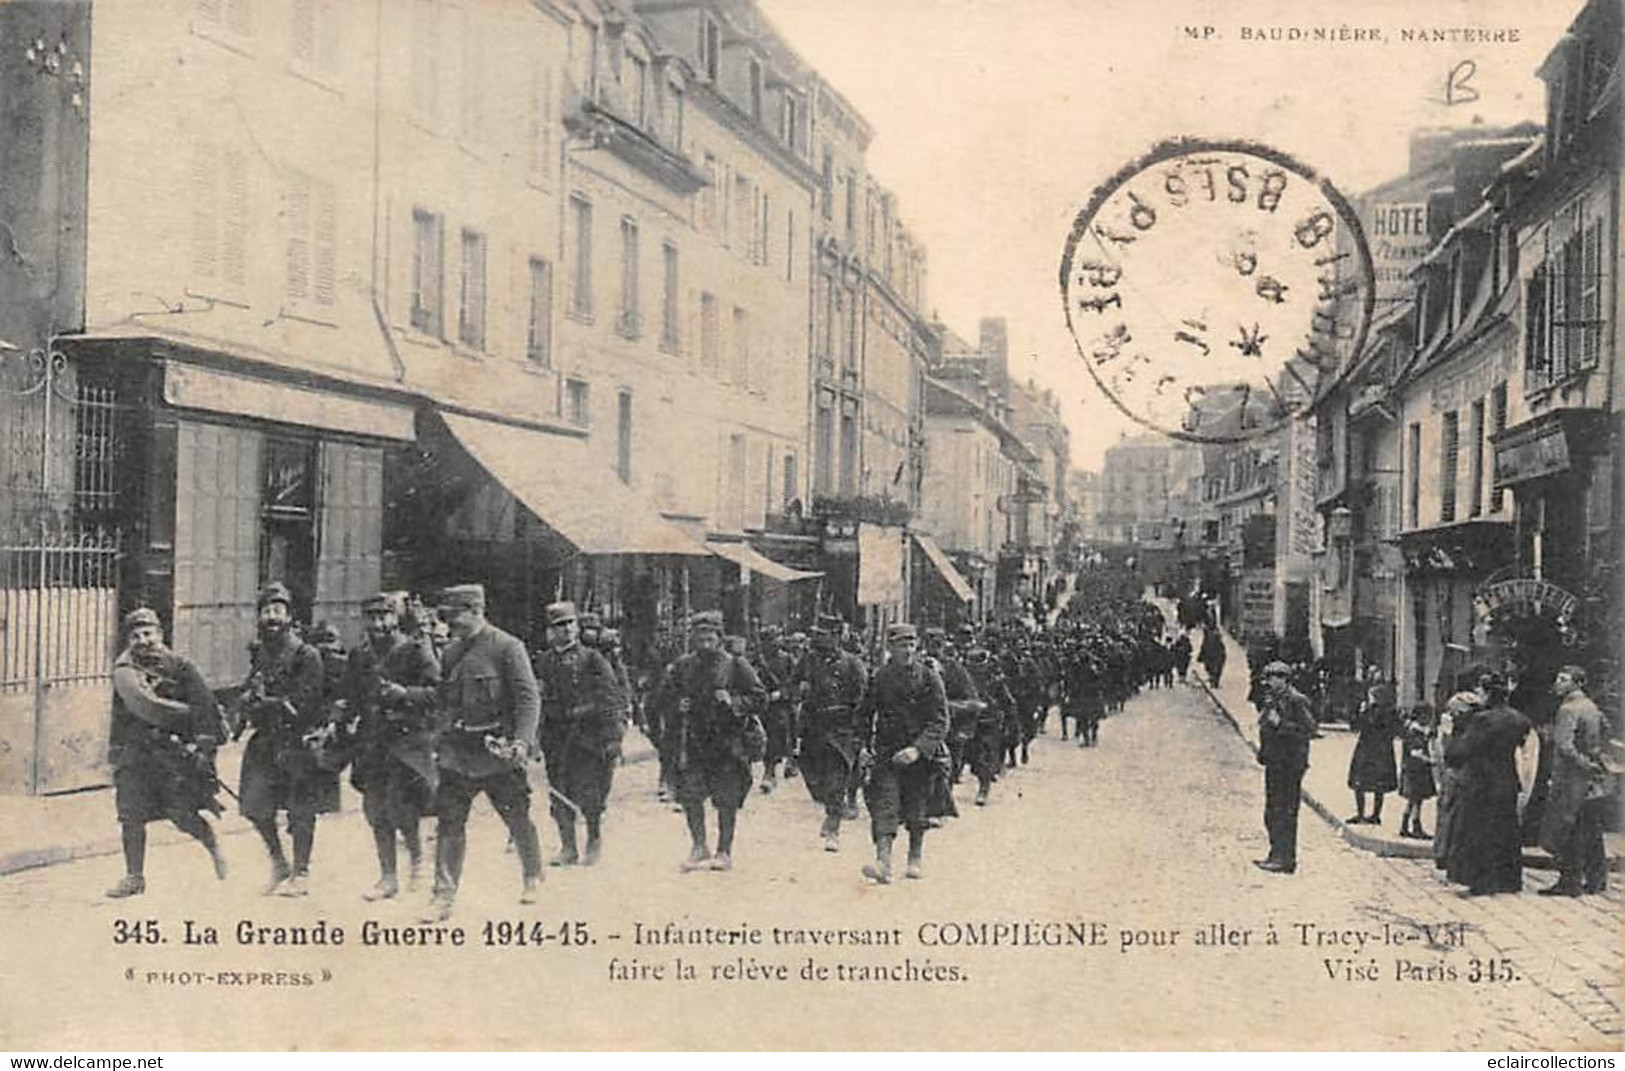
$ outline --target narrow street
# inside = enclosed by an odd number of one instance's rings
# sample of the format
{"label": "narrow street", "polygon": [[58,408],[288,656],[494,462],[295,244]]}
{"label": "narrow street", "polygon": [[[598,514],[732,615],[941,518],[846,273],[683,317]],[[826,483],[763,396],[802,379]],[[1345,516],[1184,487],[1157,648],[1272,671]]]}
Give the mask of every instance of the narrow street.
{"label": "narrow street", "polygon": [[[104,1040],[145,1048],[230,1045],[242,1017],[311,1006],[306,987],[244,986],[225,971],[306,973],[333,1013],[303,1028],[310,1047],[390,1047],[390,1024],[347,1017],[341,1009],[389,1003],[422,1040],[499,1047],[541,1037],[549,1047],[638,1046],[641,1024],[658,1019],[665,1044],[779,1047],[975,1047],[1028,1022],[1033,1047],[1592,1048],[1619,1045],[1617,895],[1557,901],[1529,896],[1462,900],[1423,861],[1377,858],[1346,845],[1307,808],[1302,813],[1300,871],[1292,878],[1262,874],[1249,861],[1264,854],[1259,773],[1245,745],[1197,687],[1145,692],[1103,725],[1097,750],[1060,741],[1054,717],[1027,765],[1001,781],[988,808],[970,807],[971,785],[957,790],[963,815],[927,839],[927,880],[869,887],[858,873],[868,854],[867,820],[847,826],[840,854],[819,850],[817,812],[796,780],[746,806],[732,874],[677,872],[687,846],[681,818],[654,799],[652,762],[621,770],[600,867],[550,871],[537,908],[517,906],[518,868],[488,807],[476,812],[459,911],[466,947],[364,947],[363,923],[411,926],[427,900],[427,889],[385,906],[361,901],[375,874],[369,836],[358,812],[322,822],[309,901],[257,896],[266,862],[250,835],[226,838],[233,873],[218,886],[195,845],[155,846],[148,861],[149,894],[117,905],[100,895],[120,874],[117,856],[43,868],[0,879],[9,964],[1,1002],[10,1046],[39,1044],[86,992],[127,1003],[120,1021],[141,1034]],[[239,920],[261,927],[342,926],[342,948],[239,945]],[[639,944],[639,935],[671,924],[738,930],[737,944]],[[541,922],[552,938],[539,947],[487,947],[485,921]],[[156,919],[164,944],[116,943],[115,924]],[[220,946],[184,946],[184,921],[218,930]],[[830,947],[830,926],[897,943]],[[545,849],[557,848],[557,834],[538,809]],[[694,983],[674,978],[678,958],[698,972]],[[933,998],[898,1000],[905,981]],[[866,971],[879,965],[893,972],[878,988]],[[804,980],[810,959],[828,978]]]}

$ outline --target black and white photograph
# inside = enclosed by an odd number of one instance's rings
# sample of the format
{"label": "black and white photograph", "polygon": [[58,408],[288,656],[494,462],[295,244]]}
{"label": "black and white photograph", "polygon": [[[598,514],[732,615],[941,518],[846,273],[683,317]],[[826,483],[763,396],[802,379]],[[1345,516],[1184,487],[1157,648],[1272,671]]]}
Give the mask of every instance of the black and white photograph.
{"label": "black and white photograph", "polygon": [[19,1052],[734,1051],[1618,1052],[1625,970],[1621,832],[1625,354],[1620,347],[1621,0],[246,0],[0,0],[0,1048]]}

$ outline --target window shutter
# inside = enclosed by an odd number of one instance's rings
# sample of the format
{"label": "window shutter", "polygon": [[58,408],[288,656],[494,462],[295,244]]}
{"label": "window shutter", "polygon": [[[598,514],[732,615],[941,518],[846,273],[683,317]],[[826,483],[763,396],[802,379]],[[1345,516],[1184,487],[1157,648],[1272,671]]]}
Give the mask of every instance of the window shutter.
{"label": "window shutter", "polygon": [[200,280],[214,280],[218,271],[218,221],[216,175],[217,162],[214,146],[200,140],[194,143],[191,183],[191,256],[193,274]]}
{"label": "window shutter", "polygon": [[1601,348],[1602,324],[1600,305],[1601,275],[1600,250],[1601,220],[1594,220],[1584,230],[1579,297],[1581,324],[1581,350],[1577,367],[1588,369],[1596,366]]}
{"label": "window shutter", "polygon": [[223,154],[224,190],[222,220],[221,265],[223,280],[239,288],[246,284],[246,271],[249,218],[249,184],[245,154],[239,150],[229,149]]}
{"label": "window shutter", "polygon": [[319,305],[332,306],[335,300],[336,215],[337,209],[334,190],[329,182],[319,181],[314,184],[315,227],[314,242],[313,287],[315,300]]}
{"label": "window shutter", "polygon": [[312,189],[310,177],[303,172],[291,171],[288,176],[284,197],[283,214],[287,234],[285,296],[294,301],[307,299],[310,291],[310,234]]}

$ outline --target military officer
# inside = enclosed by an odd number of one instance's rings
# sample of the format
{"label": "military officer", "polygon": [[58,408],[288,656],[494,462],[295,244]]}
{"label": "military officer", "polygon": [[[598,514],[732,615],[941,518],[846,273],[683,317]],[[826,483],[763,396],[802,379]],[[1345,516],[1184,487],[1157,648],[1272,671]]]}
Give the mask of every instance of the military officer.
{"label": "military officer", "polygon": [[404,604],[398,595],[381,593],[362,604],[367,635],[348,656],[347,711],[356,720],[359,745],[352,770],[352,783],[363,795],[363,813],[372,832],[380,868],[379,882],[363,896],[370,901],[391,899],[399,895],[397,837],[405,843],[409,861],[409,888],[416,889],[421,869],[421,818],[432,806],[438,782],[433,733],[436,696],[441,677],[439,664],[427,635],[410,636],[400,628]]}
{"label": "military officer", "polygon": [[[577,610],[572,602],[557,602],[545,607],[547,649],[538,656],[536,670],[542,698],[539,740],[545,759],[552,799],[551,810],[563,844],[552,865],[596,864],[602,852],[601,823],[612,781],[615,761],[620,757],[625,703],[619,680],[605,656],[579,639]],[[587,839],[584,856],[578,853],[577,812],[586,824]]]}
{"label": "military officer", "polygon": [[[708,866],[713,870],[730,871],[738,812],[750,790],[752,758],[751,725],[765,705],[766,693],[750,664],[722,649],[722,613],[708,610],[694,615],[691,626],[693,650],[673,663],[662,690],[663,718],[673,758],[674,790],[685,815],[692,843],[685,872]],[[716,855],[712,857],[707,842],[705,802],[709,798],[717,813],[718,835]]]}
{"label": "military officer", "polygon": [[[289,592],[285,585],[273,581],[258,596],[258,639],[252,650],[250,675],[239,696],[245,721],[238,729],[253,729],[243,753],[239,794],[241,812],[259,832],[270,856],[273,873],[263,892],[301,898],[307,894],[317,815],[337,810],[339,801],[338,771],[323,768],[314,742],[324,738],[332,724],[323,702],[324,670],[318,650],[302,641],[292,628]],[[293,851],[291,867],[284,852],[276,824],[277,812],[285,810]]]}
{"label": "military officer", "polygon": [[144,866],[147,822],[166,819],[203,845],[210,855],[217,878],[224,880],[227,868],[213,829],[201,814],[206,810],[218,815],[223,810],[216,799],[215,751],[225,735],[213,694],[192,662],[166,647],[159,618],[152,609],[132,610],[125,618],[126,645],[113,665],[114,696],[108,758],[114,770],[115,801],[126,869],[125,877],[105,894],[111,898],[125,898],[145,892]]}
{"label": "military officer", "polygon": [[443,921],[450,916],[460,882],[467,843],[466,824],[473,798],[483,791],[507,827],[520,858],[522,870],[521,904],[534,904],[542,874],[539,839],[530,812],[530,791],[525,762],[535,755],[540,703],[536,679],[522,642],[485,620],[485,590],[481,584],[464,584],[448,588],[442,593],[439,615],[453,635],[442,660],[442,681],[439,694],[439,783],[435,803],[437,818],[436,868],[433,898],[426,920]]}
{"label": "military officer", "polygon": [[890,659],[877,671],[862,710],[866,741],[864,763],[870,770],[866,791],[876,860],[862,869],[865,876],[879,884],[889,883],[892,876],[892,848],[899,825],[907,827],[909,841],[905,876],[916,879],[923,876],[923,844],[935,779],[946,778],[946,738],[949,726],[946,695],[940,675],[918,656],[918,632],[912,624],[895,624],[886,629]]}
{"label": "military officer", "polygon": [[867,685],[867,671],[858,657],[839,648],[836,630],[827,622],[813,630],[811,652],[804,663],[796,686],[801,700],[799,756],[802,777],[812,798],[824,808],[825,816],[820,832],[827,852],[839,849],[839,832],[846,806],[846,791],[864,741],[860,730],[859,711]]}

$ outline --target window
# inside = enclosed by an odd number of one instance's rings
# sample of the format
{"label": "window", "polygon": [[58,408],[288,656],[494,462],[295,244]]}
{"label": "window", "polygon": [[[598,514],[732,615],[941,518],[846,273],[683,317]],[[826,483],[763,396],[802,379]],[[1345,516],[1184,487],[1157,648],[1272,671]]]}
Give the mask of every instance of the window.
{"label": "window", "polygon": [[617,475],[623,484],[630,484],[632,475],[633,411],[633,396],[629,390],[620,390],[618,395],[617,440]]}
{"label": "window", "polygon": [[641,318],[638,281],[639,275],[639,235],[637,222],[630,217],[623,217],[621,224],[621,306],[616,330],[624,337],[634,339],[641,335]]}
{"label": "window", "polygon": [[196,0],[195,10],[199,23],[214,30],[227,30],[238,37],[247,38],[252,36],[252,0]]}
{"label": "window", "polygon": [[718,314],[716,297],[709,293],[701,293],[700,325],[700,364],[702,373],[714,377],[718,371]]}
{"label": "window", "polygon": [[581,194],[572,194],[570,198],[570,210],[572,222],[572,232],[575,244],[571,293],[571,314],[577,318],[591,319],[593,311],[592,282],[592,223],[593,211],[591,203]]}
{"label": "window", "polygon": [[683,142],[684,126],[684,89],[673,85],[670,90],[671,111],[670,122],[670,136],[672,146],[681,150]]}
{"label": "window", "polygon": [[840,422],[840,491],[843,496],[850,496],[856,493],[858,440],[857,423],[854,414],[843,411]]}
{"label": "window", "polygon": [[750,329],[748,311],[736,306],[732,313],[732,332],[733,360],[732,381],[741,387],[748,389],[753,385],[752,381],[753,371],[751,357]]}
{"label": "window", "polygon": [[1456,520],[1459,447],[1459,412],[1453,411],[1443,414],[1442,427],[1440,520],[1443,524]]}
{"label": "window", "polygon": [[486,237],[482,234],[465,228],[461,234],[462,274],[459,301],[459,323],[458,338],[460,342],[474,349],[483,350],[485,346],[486,300]]}
{"label": "window", "polygon": [[286,231],[286,263],[284,294],[291,303],[310,302],[322,306],[332,306],[334,302],[336,206],[332,184],[299,171],[289,171],[284,190],[283,214]]}
{"label": "window", "polygon": [[797,147],[798,121],[797,100],[786,90],[781,117],[781,139],[793,152]]}
{"label": "window", "polygon": [[786,251],[786,270],[785,277],[787,282],[794,282],[794,276],[796,245],[796,219],[794,210],[787,212]]}
{"label": "window", "polygon": [[856,172],[848,169],[845,180],[845,218],[844,227],[849,243],[855,239],[857,224],[857,201],[858,189]]}
{"label": "window", "polygon": [[416,208],[413,213],[413,270],[411,321],[412,327],[424,333],[438,337],[442,335],[443,291],[443,276],[442,221],[441,216]]}
{"label": "window", "polygon": [[1525,289],[1525,391],[1532,391],[1541,388],[1549,381],[1551,366],[1547,342],[1548,329],[1546,313],[1547,269],[1544,263],[1534,269]]}
{"label": "window", "polygon": [[1420,500],[1421,428],[1420,423],[1412,423],[1408,429],[1410,465],[1407,484],[1407,512],[1412,527],[1421,527],[1419,506]]}
{"label": "window", "polygon": [[753,59],[749,62],[748,71],[749,112],[753,121],[760,125],[763,118],[763,74],[761,64]]}
{"label": "window", "polygon": [[719,203],[720,193],[718,161],[712,153],[706,152],[704,156],[703,169],[706,185],[700,201],[700,224],[702,229],[712,233],[718,233],[720,225]]}
{"label": "window", "polygon": [[663,287],[661,349],[675,353],[679,345],[679,289],[680,283],[678,247],[672,242],[668,241],[663,244]]}
{"label": "window", "polygon": [[724,512],[724,516],[731,530],[741,530],[744,526],[745,488],[747,476],[747,442],[742,434],[730,434],[728,446],[727,495]]}
{"label": "window", "polygon": [[551,70],[535,66],[530,73],[530,93],[528,105],[527,139],[528,149],[528,169],[531,180],[543,186],[550,186],[554,164],[552,151],[553,141],[553,82]]}
{"label": "window", "polygon": [[433,123],[440,118],[440,63],[441,51],[444,46],[439,25],[439,0],[415,0],[413,10],[412,47],[410,67],[411,107],[417,118]]}
{"label": "window", "polygon": [[484,29],[479,12],[479,5],[471,5],[463,9],[461,31],[461,71],[459,129],[459,137],[468,145],[479,145],[484,142],[486,130],[486,98],[485,73],[489,62]]}
{"label": "window", "polygon": [[773,510],[776,491],[774,477],[774,453],[771,444],[765,444],[762,453],[765,468],[763,488],[763,514],[770,514]]}
{"label": "window", "polygon": [[628,90],[629,97],[628,105],[631,116],[640,129],[650,130],[650,111],[648,105],[648,62],[637,55],[629,55],[630,76]]}
{"label": "window", "polygon": [[755,262],[761,265],[768,265],[770,257],[771,205],[769,192],[762,190],[760,198],[760,218],[757,230],[757,245]]}
{"label": "window", "polygon": [[567,419],[578,426],[587,426],[590,421],[590,404],[589,385],[585,380],[570,378],[565,381],[564,413]]}
{"label": "window", "polygon": [[238,294],[247,283],[250,188],[245,153],[233,148],[224,148],[200,139],[194,143],[191,201],[191,246],[193,275],[200,289],[212,294]]}
{"label": "window", "polygon": [[1602,269],[1600,256],[1601,222],[1600,218],[1587,223],[1570,242],[1573,254],[1573,266],[1578,267],[1577,308],[1579,322],[1571,326],[1570,355],[1577,369],[1588,369],[1596,366],[1602,346],[1603,325],[1600,302]]}
{"label": "window", "polygon": [[833,219],[834,182],[833,154],[827,146],[823,149],[821,186],[822,190],[821,211],[823,217],[827,222]]}
{"label": "window", "polygon": [[834,477],[833,468],[833,440],[834,434],[833,411],[826,395],[820,398],[816,413],[815,432],[815,456],[814,489],[815,493],[827,495],[833,490]]}
{"label": "window", "polygon": [[753,259],[755,242],[754,228],[758,220],[755,209],[754,189],[748,176],[735,173],[732,185],[733,196],[729,206],[730,222],[725,226],[725,230],[737,229],[739,246],[745,246],[746,260]]}
{"label": "window", "polygon": [[543,258],[532,257],[529,261],[529,297],[527,318],[526,345],[527,359],[544,368],[551,365],[550,337],[553,297],[553,280],[552,265]]}
{"label": "window", "polygon": [[716,22],[708,16],[702,16],[700,28],[700,45],[701,67],[707,79],[714,85],[718,80],[720,61],[720,33]]}
{"label": "window", "polygon": [[[1491,397],[1491,439],[1507,428],[1508,408],[1507,383],[1498,383],[1493,389]],[[1490,511],[1499,513],[1503,504],[1503,491],[1498,481],[1492,474],[1490,496]]]}
{"label": "window", "polygon": [[1485,421],[1485,402],[1481,399],[1472,403],[1469,436],[1469,470],[1470,476],[1468,517],[1478,517],[1483,512],[1483,474]]}
{"label": "window", "polygon": [[786,508],[797,499],[799,490],[798,459],[794,453],[786,453],[782,468],[783,491],[782,502]]}
{"label": "window", "polygon": [[339,68],[339,48],[336,0],[292,0],[290,11],[289,43],[290,57],[300,67],[326,75],[335,74]]}

